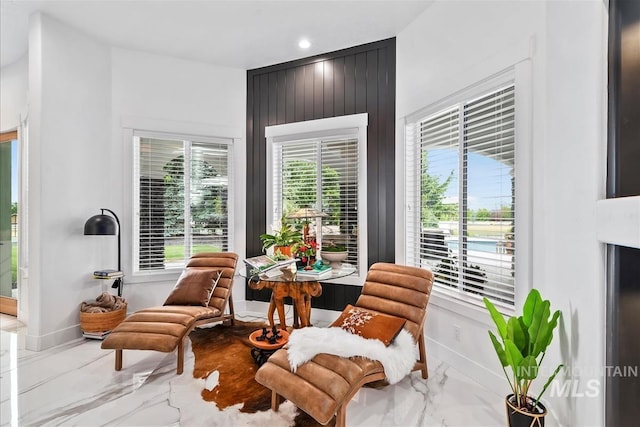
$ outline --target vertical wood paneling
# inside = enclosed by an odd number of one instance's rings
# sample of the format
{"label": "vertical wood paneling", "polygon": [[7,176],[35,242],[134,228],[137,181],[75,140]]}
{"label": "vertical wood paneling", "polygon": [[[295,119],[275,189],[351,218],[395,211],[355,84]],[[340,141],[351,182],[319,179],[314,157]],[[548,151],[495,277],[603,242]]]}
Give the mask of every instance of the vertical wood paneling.
{"label": "vertical wood paneling", "polygon": [[267,122],[269,126],[277,124],[276,120],[277,114],[277,92],[278,88],[277,81],[277,73],[273,72],[268,74],[268,118]]}
{"label": "vertical wood paneling", "polygon": [[[379,140],[378,168],[381,172],[379,179],[385,190],[379,192],[379,217],[378,230],[385,238],[378,240],[382,242],[389,239],[394,240],[396,231],[387,226],[388,218],[395,218],[395,187],[389,188],[390,182],[394,182],[395,171],[385,167],[380,162],[383,158],[385,163],[395,162],[395,126],[384,120],[379,120],[378,132],[377,136]],[[389,79],[390,73],[395,72],[395,67],[390,67],[389,64],[395,64],[395,53],[392,49],[378,51],[377,66],[379,72],[377,76],[377,113],[379,117],[385,117],[389,111],[395,111],[395,97],[389,99],[389,89],[386,83],[390,80],[395,82],[395,78]],[[378,261],[394,262],[394,254],[388,251],[381,250],[378,257]]]}
{"label": "vertical wood paneling", "polygon": [[327,60],[323,62],[323,107],[324,117],[334,117],[334,91],[333,68],[333,60]]}
{"label": "vertical wood paneling", "polygon": [[[608,87],[609,95],[607,197],[610,198],[640,195],[640,104],[640,2],[634,1],[610,0],[609,5],[609,60]],[[638,327],[638,302],[640,298],[640,249],[613,245],[607,247],[607,265],[608,275],[606,309],[606,366],[625,367],[637,367],[640,363],[640,331]],[[614,375],[605,376],[606,407],[605,412],[607,426],[636,426],[640,417],[640,389],[637,375]]]}
{"label": "vertical wood paneling", "polygon": [[314,64],[309,64],[304,67],[304,120],[310,120],[314,119]]}
{"label": "vertical wood paneling", "polygon": [[354,114],[356,112],[355,107],[355,88],[356,84],[355,55],[349,55],[344,58],[345,62],[344,71],[344,115]]}
{"label": "vertical wood paneling", "polygon": [[285,70],[286,79],[285,83],[286,85],[285,89],[286,97],[286,106],[285,123],[290,123],[295,121],[295,101],[296,79],[296,73],[294,67],[289,69]]}
{"label": "vertical wood paneling", "polygon": [[[256,206],[259,210],[254,217],[256,221],[266,222],[266,211],[259,208],[266,205],[266,164],[264,164],[266,157],[266,144],[256,144],[257,148],[256,152],[259,159],[263,159],[258,166],[259,176],[255,183],[257,187],[253,190],[258,203]],[[264,74],[260,76],[260,100],[259,104],[258,135],[259,141],[265,141],[265,129],[268,124],[268,114],[269,86],[268,88],[269,78],[268,74]]]}
{"label": "vertical wood paneling", "polygon": [[[368,147],[371,151],[368,160],[368,184],[376,187],[378,191],[370,193],[368,201],[368,212],[377,212],[377,215],[371,215],[368,224],[369,235],[376,235],[380,237],[370,247],[368,258],[370,263],[381,258],[380,250],[388,240],[386,233],[386,201],[387,183],[383,174],[384,170],[383,165],[387,161],[384,157],[384,136],[379,134],[379,125],[375,128],[368,128]],[[379,123],[378,100],[378,70],[377,51],[370,51],[359,55],[356,59],[356,71],[362,73],[364,69],[368,73],[366,79],[358,79],[356,94],[357,110],[363,109],[368,112],[370,123]],[[364,102],[364,106],[359,105]]]}
{"label": "vertical wood paneling", "polygon": [[367,64],[367,56],[368,52],[357,53],[355,60],[355,113],[367,112],[367,71],[368,73]]}
{"label": "vertical wood paneling", "polygon": [[[247,71],[247,257],[261,254],[261,245],[258,236],[266,230],[266,142],[264,136],[264,126],[271,124],[280,124],[366,112],[370,115],[367,133],[368,224],[368,264],[380,261],[394,261],[395,217],[395,39],[389,39],[314,57]],[[313,299],[314,307],[341,310],[347,303],[355,303],[361,287],[325,283],[323,296]],[[246,287],[247,299],[269,300],[269,292],[254,291]]]}
{"label": "vertical wood paneling", "polygon": [[333,83],[334,89],[334,116],[340,116],[345,115],[345,100],[344,77],[345,61],[344,57],[339,57],[334,59],[333,74],[334,79]]}
{"label": "vertical wood paneling", "polygon": [[277,72],[277,101],[276,124],[282,124],[286,123],[286,73],[283,69]]}
{"label": "vertical wood paneling", "polygon": [[[247,206],[256,209],[259,204],[260,195],[257,187],[261,176],[262,171],[259,151],[260,149],[259,144],[247,145],[247,152],[252,161],[248,165],[248,170],[256,171],[247,175]],[[256,141],[260,139],[260,83],[260,75],[253,77],[253,96],[255,100],[252,110],[253,114],[252,119],[253,125],[252,138]],[[260,229],[256,223],[248,223],[247,234],[254,233]],[[247,251],[255,251],[261,249],[254,241],[252,246],[247,247]]]}
{"label": "vertical wood paneling", "polygon": [[295,68],[295,104],[294,108],[295,114],[295,122],[301,121],[305,121],[304,101],[305,91],[305,79],[304,66],[300,66]]}
{"label": "vertical wood paneling", "polygon": [[313,67],[314,70],[313,75],[313,119],[320,119],[326,117],[323,112],[324,110],[324,66],[323,62],[316,62]]}

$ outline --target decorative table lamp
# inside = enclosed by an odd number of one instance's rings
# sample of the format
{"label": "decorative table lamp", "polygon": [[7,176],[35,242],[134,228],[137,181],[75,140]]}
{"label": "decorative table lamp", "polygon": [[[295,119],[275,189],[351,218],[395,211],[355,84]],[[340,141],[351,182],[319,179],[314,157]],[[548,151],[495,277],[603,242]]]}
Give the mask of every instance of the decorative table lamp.
{"label": "decorative table lamp", "polygon": [[[297,210],[293,213],[287,216],[287,218],[292,219],[307,219],[315,218],[328,217],[329,215],[323,212],[321,212],[313,208],[302,208]],[[307,242],[309,231],[309,221],[304,221],[303,230],[303,238],[304,242]]]}

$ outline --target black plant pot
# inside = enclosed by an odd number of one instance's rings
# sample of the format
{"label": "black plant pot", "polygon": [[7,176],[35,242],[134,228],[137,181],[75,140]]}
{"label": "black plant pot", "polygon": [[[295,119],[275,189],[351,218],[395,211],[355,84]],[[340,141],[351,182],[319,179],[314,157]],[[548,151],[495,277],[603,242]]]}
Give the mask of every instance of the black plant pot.
{"label": "black plant pot", "polygon": [[544,427],[544,417],[546,416],[547,412],[546,408],[539,401],[535,409],[536,413],[532,413],[525,411],[516,407],[515,402],[515,396],[511,394],[505,398],[506,405],[508,424],[511,427]]}

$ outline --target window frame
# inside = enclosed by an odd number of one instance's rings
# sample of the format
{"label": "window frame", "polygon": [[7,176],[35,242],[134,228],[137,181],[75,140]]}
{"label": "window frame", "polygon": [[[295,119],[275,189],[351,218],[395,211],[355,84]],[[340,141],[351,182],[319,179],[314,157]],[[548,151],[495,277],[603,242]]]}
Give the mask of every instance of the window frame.
{"label": "window frame", "polygon": [[[352,136],[358,138],[358,157],[359,161],[357,174],[358,178],[358,230],[368,230],[366,213],[367,207],[367,135],[368,113],[361,113],[352,115],[306,121],[265,127],[267,172],[266,181],[266,226],[268,231],[272,225],[281,219],[274,216],[273,189],[274,182],[273,173],[273,160],[274,143],[298,142],[307,139],[330,138],[344,136]],[[331,283],[363,286],[368,266],[367,233],[359,232],[357,236],[358,248],[358,273],[332,281]]]}
{"label": "window frame", "polygon": [[[514,307],[503,306],[499,309],[506,314],[514,313],[515,307],[520,307],[532,285],[532,270],[533,252],[532,248],[533,224],[532,208],[534,195],[532,177],[532,109],[531,60],[524,60],[512,66],[412,113],[404,117],[400,132],[398,179],[400,183],[397,193],[402,200],[398,205],[403,207],[397,229],[397,235],[401,236],[396,246],[398,262],[406,262],[408,257],[407,236],[408,231],[407,210],[412,208],[407,200],[408,180],[405,171],[408,167],[408,133],[411,126],[416,126],[423,119],[437,113],[485,95],[510,83],[515,85],[515,148],[514,168],[516,172],[514,217],[516,238],[515,251],[518,255],[515,259]],[[478,313],[485,311],[481,298],[458,289],[448,289],[439,286],[434,288],[432,303],[471,318],[477,318]]]}
{"label": "window frame", "polygon": [[[228,242],[228,250],[240,254],[244,253],[244,245],[243,236],[240,228],[244,223],[244,199],[234,193],[246,186],[244,177],[246,169],[244,154],[245,150],[242,143],[244,136],[242,128],[238,128],[208,124],[155,119],[132,116],[125,116],[121,119],[122,131],[122,140],[125,160],[124,169],[123,212],[127,212],[130,216],[122,221],[123,235],[123,269],[127,276],[126,283],[145,283],[170,281],[178,278],[183,270],[182,268],[142,271],[134,272],[134,224],[136,220],[135,211],[136,204],[134,188],[135,174],[135,150],[133,142],[134,133],[141,133],[153,137],[164,137],[171,136],[186,137],[198,140],[207,139],[228,139],[230,143],[230,149],[228,157],[229,166],[232,172],[229,177],[229,185],[237,190],[229,192],[228,201],[228,210],[229,214],[228,225],[230,236]],[[126,235],[131,236],[128,243]]]}

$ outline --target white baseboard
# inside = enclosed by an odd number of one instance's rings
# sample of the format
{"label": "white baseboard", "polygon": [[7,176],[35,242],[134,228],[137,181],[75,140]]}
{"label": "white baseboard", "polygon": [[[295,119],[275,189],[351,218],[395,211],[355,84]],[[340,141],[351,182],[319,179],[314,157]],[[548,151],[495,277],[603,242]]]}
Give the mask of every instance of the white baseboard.
{"label": "white baseboard", "polygon": [[79,324],[77,324],[72,326],[56,331],[44,335],[36,336],[27,334],[25,338],[25,349],[33,351],[40,351],[63,344],[82,337],[82,332]]}

